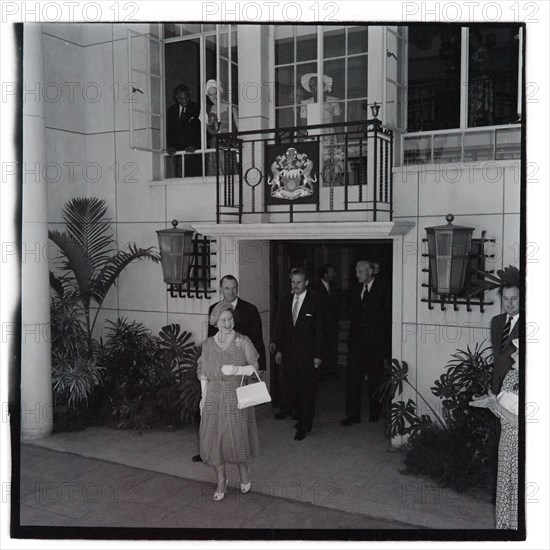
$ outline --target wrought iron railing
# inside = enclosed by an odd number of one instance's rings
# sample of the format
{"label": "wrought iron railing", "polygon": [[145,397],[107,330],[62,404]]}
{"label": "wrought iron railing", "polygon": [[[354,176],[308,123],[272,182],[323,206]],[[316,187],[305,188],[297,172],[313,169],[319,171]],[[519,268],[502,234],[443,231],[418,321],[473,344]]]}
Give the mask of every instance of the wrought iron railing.
{"label": "wrought iron railing", "polygon": [[216,197],[218,223],[243,223],[255,221],[286,222],[337,220],[340,213],[351,212],[356,213],[351,217],[339,217],[346,220],[391,221],[393,214],[392,201],[393,132],[383,126],[377,118],[364,121],[236,132],[231,134],[218,134],[216,153],[217,192]]}

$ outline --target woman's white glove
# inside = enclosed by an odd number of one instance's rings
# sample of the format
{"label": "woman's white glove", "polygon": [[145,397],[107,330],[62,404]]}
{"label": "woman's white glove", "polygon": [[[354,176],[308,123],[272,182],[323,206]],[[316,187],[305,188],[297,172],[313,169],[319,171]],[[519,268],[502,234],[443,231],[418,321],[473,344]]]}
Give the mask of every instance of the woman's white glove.
{"label": "woman's white glove", "polygon": [[252,365],[242,366],[227,365],[223,365],[221,370],[224,375],[229,375],[229,376],[233,375],[238,376],[236,375],[243,376],[241,375],[249,376],[254,373],[254,369]]}

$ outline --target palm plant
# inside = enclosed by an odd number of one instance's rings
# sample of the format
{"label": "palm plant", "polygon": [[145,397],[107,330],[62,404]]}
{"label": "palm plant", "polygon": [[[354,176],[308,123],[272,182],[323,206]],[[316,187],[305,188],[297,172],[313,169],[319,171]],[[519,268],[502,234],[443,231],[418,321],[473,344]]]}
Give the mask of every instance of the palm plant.
{"label": "palm plant", "polygon": [[475,272],[479,278],[472,280],[471,287],[468,292],[468,297],[474,297],[481,293],[503,287],[509,284],[520,288],[520,272],[518,268],[512,265],[510,265],[502,270],[497,270],[496,276],[489,272],[476,269]]}
{"label": "palm plant", "polygon": [[[58,246],[63,260],[61,265],[62,275],[58,276],[50,272],[51,287],[60,299],[72,300],[77,304],[82,315],[88,341],[92,341],[92,335],[100,309],[107,294],[125,268],[132,262],[146,258],[158,263],[161,258],[150,248],[142,249],[130,243],[127,250],[117,250],[111,221],[106,216],[107,207],[105,201],[94,197],[72,199],[66,203],[63,212],[67,230],[63,232],[55,230],[49,231],[49,238]],[[89,316],[93,303],[97,308],[93,319]]]}
{"label": "palm plant", "polygon": [[[158,263],[159,257],[149,248],[143,249],[131,244],[127,250],[116,250],[111,221],[107,218],[105,201],[92,197],[88,198],[75,198],[67,202],[63,210],[66,227],[65,233],[55,230],[49,232],[49,238],[58,246],[61,275],[50,272],[50,284],[53,291],[51,303],[52,333],[52,380],[54,395],[54,417],[61,425],[67,417],[85,414],[90,397],[103,380],[106,368],[97,361],[101,346],[92,336],[99,312],[106,296],[123,270],[133,261],[147,258]],[[97,307],[95,314],[91,319],[91,310],[93,306]]]}

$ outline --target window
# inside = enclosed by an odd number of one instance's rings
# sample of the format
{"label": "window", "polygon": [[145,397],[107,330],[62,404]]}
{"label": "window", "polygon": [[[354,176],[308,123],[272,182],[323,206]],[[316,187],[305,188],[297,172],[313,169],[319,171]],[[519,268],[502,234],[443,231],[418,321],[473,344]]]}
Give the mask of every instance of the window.
{"label": "window", "polygon": [[[347,27],[341,26],[314,26],[276,25],[274,29],[275,45],[275,127],[287,127],[331,123],[343,121],[363,120],[371,117],[367,114],[368,26]],[[323,90],[318,90],[317,82],[323,82]],[[322,116],[319,96],[323,99]]]}
{"label": "window", "polygon": [[410,26],[408,36],[408,49],[407,128],[409,132],[422,132],[423,136],[406,136],[403,141],[405,164],[505,159],[519,158],[521,134],[519,126],[521,114],[521,89],[520,52],[522,48],[522,29],[517,25],[473,25],[466,27],[433,24],[425,26]]}
{"label": "window", "polygon": [[129,30],[129,86],[131,91],[130,112],[130,147],[137,149],[160,153],[154,157],[154,179],[175,178],[211,175],[216,174],[215,143],[215,134],[234,131],[238,124],[238,108],[237,31],[235,26],[206,24],[170,24],[159,25],[149,34],[140,34]]}
{"label": "window", "polygon": [[[164,56],[166,123],[166,142],[168,154],[165,158],[164,175],[169,177],[215,176],[217,168],[215,150],[215,134],[231,132],[238,128],[238,56],[236,27],[230,25],[164,24]],[[187,89],[187,94],[181,94]]]}

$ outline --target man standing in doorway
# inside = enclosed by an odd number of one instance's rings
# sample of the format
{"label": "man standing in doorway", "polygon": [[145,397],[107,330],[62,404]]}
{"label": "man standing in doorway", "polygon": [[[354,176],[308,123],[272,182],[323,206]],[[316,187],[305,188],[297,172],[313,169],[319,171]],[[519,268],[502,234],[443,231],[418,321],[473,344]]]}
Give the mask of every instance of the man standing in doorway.
{"label": "man standing in doorway", "polygon": [[491,337],[493,352],[494,365],[492,383],[492,392],[497,395],[501,390],[502,383],[505,376],[510,369],[514,362],[512,356],[515,349],[512,343],[513,339],[519,338],[519,326],[518,322],[519,318],[520,295],[518,286],[509,283],[500,289],[502,304],[505,313],[500,314],[493,317],[491,323]]}
{"label": "man standing in doorway", "polygon": [[368,379],[369,413],[369,422],[376,422],[381,415],[382,405],[373,395],[377,387],[381,384],[384,370],[384,360],[391,356],[391,311],[389,306],[388,293],[381,283],[374,277],[375,265],[372,261],[360,260],[356,265],[356,275],[360,286],[352,291],[351,300],[351,319],[348,343],[348,363],[346,389],[346,418],[340,422],[342,426],[349,426],[361,421],[361,404],[363,383],[366,375]]}
{"label": "man standing in doorway", "polygon": [[[321,365],[322,333],[322,314],[316,296],[307,290],[308,276],[303,268],[294,268],[290,275],[292,293],[283,297],[279,304],[277,314],[275,346],[275,363],[282,366],[284,391],[288,397],[288,402],[297,417],[295,440],[303,440],[311,430],[315,411],[317,384],[317,370]],[[281,410],[277,417],[283,419],[290,411]]]}
{"label": "man standing in doorway", "polygon": [[[262,326],[261,318],[257,308],[252,304],[238,297],[238,292],[239,288],[237,279],[232,275],[226,275],[221,279],[220,288],[224,301],[232,305],[233,309],[234,325],[234,330],[239,333],[249,337],[259,355],[258,364],[260,372],[265,372],[266,366],[265,346],[263,341]],[[219,331],[215,325],[208,324],[208,337],[215,335]],[[200,455],[196,455],[191,459],[195,462],[202,461]],[[209,307],[209,318],[214,308],[220,301]]]}

